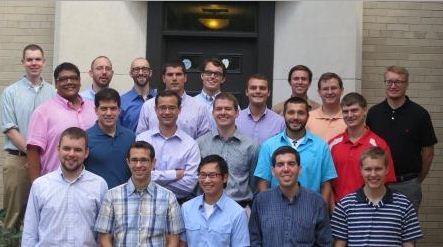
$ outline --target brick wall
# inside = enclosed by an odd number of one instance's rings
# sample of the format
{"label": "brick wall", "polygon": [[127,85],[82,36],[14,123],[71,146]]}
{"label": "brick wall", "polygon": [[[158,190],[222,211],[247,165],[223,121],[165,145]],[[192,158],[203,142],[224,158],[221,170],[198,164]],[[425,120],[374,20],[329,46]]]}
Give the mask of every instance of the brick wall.
{"label": "brick wall", "polygon": [[[28,43],[35,43],[41,45],[45,52],[46,62],[46,66],[43,76],[47,81],[51,81],[52,67],[54,27],[54,1],[6,1],[2,0],[0,3],[0,90],[14,82],[25,73],[21,63],[22,50]],[[0,208],[3,208],[3,187],[2,172],[0,172]],[[3,157],[4,153],[0,151],[0,169],[3,165]],[[1,140],[0,144],[3,148],[3,135],[1,135]]]}
{"label": "brick wall", "polygon": [[363,56],[362,79],[362,92],[367,98],[371,105],[379,102],[384,99],[383,78],[384,68],[389,65],[398,65],[407,67],[410,73],[410,83],[408,93],[411,99],[425,107],[430,112],[439,143],[435,147],[435,156],[430,173],[423,185],[424,198],[420,211],[420,218],[425,235],[424,240],[420,241],[419,246],[442,246],[443,240],[443,145],[443,38],[443,2],[365,2],[363,14]]}

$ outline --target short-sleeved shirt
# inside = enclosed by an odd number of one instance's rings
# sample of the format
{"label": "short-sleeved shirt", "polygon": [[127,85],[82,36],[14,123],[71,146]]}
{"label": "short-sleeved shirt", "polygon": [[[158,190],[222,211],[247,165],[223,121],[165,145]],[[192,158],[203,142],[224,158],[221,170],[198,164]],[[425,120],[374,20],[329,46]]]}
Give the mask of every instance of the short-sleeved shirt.
{"label": "short-sleeved shirt", "polygon": [[[277,104],[272,107],[272,111],[276,112],[278,114],[283,116],[284,104],[285,101],[284,101]],[[320,104],[308,98],[307,101],[309,110],[313,110],[318,108],[319,106],[320,108]]]}
{"label": "short-sleeved shirt", "polygon": [[225,191],[228,195],[236,201],[252,200],[255,185],[251,178],[256,165],[258,148],[254,141],[240,133],[237,129],[232,136],[225,141],[219,134],[217,130],[212,131],[207,133],[197,140],[200,150],[201,157],[203,158],[209,155],[215,154],[219,155],[225,159],[228,165],[229,177]]}
{"label": "short-sleeved shirt", "polygon": [[81,102],[81,107],[78,109],[74,109],[69,101],[58,94],[56,96],[40,105],[32,114],[29,126],[27,144],[40,147],[41,151],[40,163],[41,167],[40,174],[42,175],[52,171],[58,168],[60,164],[57,149],[61,133],[66,129],[70,127],[78,127],[85,130],[93,126],[97,118],[95,111],[94,102],[87,100],[83,100],[80,96]]}
{"label": "short-sleeved shirt", "polygon": [[[298,179],[301,185],[314,191],[319,192],[321,191],[321,184],[337,177],[336,171],[334,166],[332,157],[328,146],[325,141],[308,131],[306,131],[305,137],[298,147],[297,150],[300,155],[302,171]],[[277,135],[269,139],[263,143],[260,149],[257,165],[254,175],[259,178],[270,182],[272,187],[278,186],[278,180],[271,174],[272,166],[272,155],[275,150],[282,146],[292,146],[285,130]]]}
{"label": "short-sleeved shirt", "polygon": [[[160,185],[174,192],[178,199],[192,196],[197,182],[197,168],[200,162],[200,153],[197,142],[179,128],[174,135],[170,137],[164,137],[160,132],[157,126],[136,136],[136,141],[145,141],[149,143],[154,147],[156,159],[155,168],[151,173],[151,179]],[[176,177],[176,169],[180,169],[184,170],[184,177],[178,180]]]}
{"label": "short-sleeved shirt", "polygon": [[394,192],[387,188],[386,194],[379,203],[374,204],[368,200],[362,189],[343,198],[336,206],[331,221],[332,233],[334,238],[347,241],[348,246],[401,246],[403,242],[412,241],[422,238],[423,236],[421,229],[413,204],[402,194]]}
{"label": "short-sleeved shirt", "polygon": [[236,125],[240,132],[245,135],[252,139],[260,146],[264,141],[277,134],[284,130],[286,126],[283,117],[270,110],[266,108],[262,116],[256,121],[253,118],[249,107],[248,107],[240,111],[239,115],[236,119]]}
{"label": "short-sleeved shirt", "polygon": [[191,200],[184,203],[182,207],[182,214],[186,231],[182,234],[181,239],[187,242],[187,246],[201,246],[224,247],[228,246],[237,247],[241,247],[250,246],[248,226],[248,218],[244,209],[224,193],[219,200],[214,205],[214,211],[207,219],[204,206],[204,197],[201,195]]}
{"label": "short-sleeved shirt", "polygon": [[354,144],[350,139],[347,131],[331,139],[329,143],[334,163],[338,176],[335,180],[332,181],[332,185],[336,201],[338,201],[348,194],[356,191],[364,185],[364,181],[361,175],[360,162],[361,154],[368,148],[377,146],[383,149],[386,153],[388,157],[388,173],[385,182],[390,183],[396,181],[395,172],[391,154],[389,147],[383,139],[378,136],[369,129],[366,129],[366,133],[357,140]]}
{"label": "short-sleeved shirt", "polygon": [[[13,84],[5,88],[1,96],[1,110],[0,114],[1,122],[0,126],[3,133],[5,133],[11,129],[17,129],[25,139],[28,132],[28,125],[33,111],[42,103],[54,97],[56,92],[53,86],[43,80],[38,86],[33,86],[31,81],[29,81],[25,76]],[[4,149],[18,150],[18,149],[5,134]]]}
{"label": "short-sleeved shirt", "polygon": [[368,112],[366,123],[373,131],[387,142],[391,150],[393,158],[396,174],[397,176],[409,174],[419,174],[422,168],[421,148],[437,144],[437,140],[429,113],[421,106],[413,102],[407,96],[405,103],[400,107],[396,109],[392,109],[386,100],[372,107]]}
{"label": "short-sleeved shirt", "polygon": [[131,179],[126,183],[116,187],[108,191],[103,201],[95,226],[95,232],[113,234],[113,246],[123,246],[158,247],[166,245],[165,239],[166,235],[178,235],[184,231],[184,226],[179,205],[173,193],[151,181],[147,187],[141,192],[137,191]]}
{"label": "short-sleeved shirt", "polygon": [[99,127],[98,122],[94,126],[87,130],[88,138],[89,155],[85,162],[86,169],[104,178],[107,183],[109,188],[112,188],[127,182],[131,174],[126,161],[129,149],[135,140],[135,134],[130,130],[119,125],[117,125],[115,135],[111,136],[107,134]]}
{"label": "short-sleeved shirt", "polygon": [[297,194],[291,201],[284,195],[279,187],[259,193],[254,200],[249,223],[251,246],[275,247],[298,246],[315,246],[330,247],[332,243],[331,227],[330,227],[327,207],[324,200],[320,195],[300,186]]}
{"label": "short-sleeved shirt", "polygon": [[343,118],[341,110],[333,116],[329,116],[323,112],[322,107],[318,108],[310,111],[308,121],[305,127],[313,133],[320,137],[327,142],[332,138],[343,132],[347,128]]}
{"label": "short-sleeved shirt", "polygon": [[157,89],[150,89],[146,99],[144,99],[142,95],[138,94],[134,87],[132,89],[121,96],[121,101],[120,124],[125,127],[131,130],[135,133],[139,119],[140,111],[145,100],[151,99],[157,95]]}
{"label": "short-sleeved shirt", "polygon": [[[194,139],[196,139],[201,136],[207,132],[211,130],[210,117],[209,119],[210,114],[207,109],[205,105],[201,103],[194,98],[184,93],[182,97],[181,110],[178,117],[177,122],[178,127]],[[143,132],[152,128],[158,127],[158,119],[155,110],[155,100],[154,98],[145,102],[142,107],[136,132],[137,135]]]}

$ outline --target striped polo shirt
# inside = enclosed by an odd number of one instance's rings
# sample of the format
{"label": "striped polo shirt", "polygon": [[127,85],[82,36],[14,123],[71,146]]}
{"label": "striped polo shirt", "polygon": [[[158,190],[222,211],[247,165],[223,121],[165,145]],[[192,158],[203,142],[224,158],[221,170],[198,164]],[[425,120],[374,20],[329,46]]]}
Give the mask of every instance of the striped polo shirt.
{"label": "striped polo shirt", "polygon": [[334,238],[347,241],[348,246],[381,246],[385,247],[392,246],[401,246],[403,242],[411,241],[419,239],[423,237],[420,225],[412,203],[403,195],[387,188],[386,194],[380,202],[375,204],[368,200],[362,189],[350,194],[342,199],[336,206],[331,221],[331,225]]}

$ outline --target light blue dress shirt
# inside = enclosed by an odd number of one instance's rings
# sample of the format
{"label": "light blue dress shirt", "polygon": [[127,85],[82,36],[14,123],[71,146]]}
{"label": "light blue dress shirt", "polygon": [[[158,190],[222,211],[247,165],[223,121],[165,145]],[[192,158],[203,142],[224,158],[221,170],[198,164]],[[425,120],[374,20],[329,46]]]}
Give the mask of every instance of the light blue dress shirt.
{"label": "light blue dress shirt", "polygon": [[[1,131],[4,133],[13,128],[16,128],[26,139],[28,131],[28,125],[33,111],[43,102],[54,97],[56,93],[55,88],[50,84],[44,81],[41,82],[40,85],[34,87],[31,82],[25,76],[22,79],[7,87],[2,93],[0,102],[1,106],[0,119],[1,117]],[[4,149],[18,150],[5,134]]]}
{"label": "light blue dress shirt", "polygon": [[54,171],[38,178],[34,181],[31,189],[26,211],[22,239],[22,247],[72,246],[74,247],[93,246],[97,246],[97,239],[93,229],[103,199],[108,188],[104,179],[88,171],[83,170],[79,177],[71,182],[65,179],[60,167]]}
{"label": "light blue dress shirt", "polygon": [[92,85],[91,88],[85,90],[79,93],[82,98],[88,100],[94,101],[95,100],[95,96],[96,92],[92,89]]}
{"label": "light blue dress shirt", "polygon": [[[337,175],[329,147],[324,140],[308,131],[307,130],[303,140],[297,148],[300,155],[302,171],[298,179],[301,185],[312,190],[321,193],[321,184],[337,177]],[[284,131],[269,139],[262,144],[260,151],[256,169],[254,175],[271,183],[271,187],[277,187],[279,183],[277,179],[271,174],[272,166],[272,153],[278,148],[285,145],[292,146],[288,136],[286,135],[286,131]]]}
{"label": "light blue dress shirt", "polygon": [[204,201],[203,194],[183,204],[182,209],[183,218],[186,230],[185,234],[181,234],[181,240],[186,241],[188,246],[197,247],[239,247],[250,246],[248,223],[248,218],[244,209],[224,193],[214,206],[214,210],[207,220],[205,216]]}

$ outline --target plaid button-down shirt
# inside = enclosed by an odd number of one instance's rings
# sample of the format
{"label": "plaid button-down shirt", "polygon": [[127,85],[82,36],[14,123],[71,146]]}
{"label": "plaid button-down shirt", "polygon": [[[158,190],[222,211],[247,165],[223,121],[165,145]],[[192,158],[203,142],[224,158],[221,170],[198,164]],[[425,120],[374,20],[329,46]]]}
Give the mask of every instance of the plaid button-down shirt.
{"label": "plaid button-down shirt", "polygon": [[158,185],[152,181],[145,190],[138,193],[131,179],[127,183],[123,184],[108,191],[102,204],[99,215],[96,222],[95,230],[101,233],[108,233],[113,235],[114,246],[165,246],[166,235],[179,234],[184,231],[184,226],[179,205],[174,194],[170,191]]}

